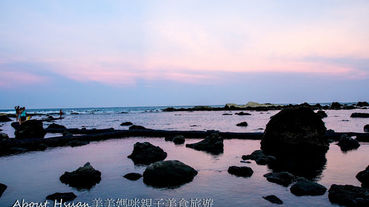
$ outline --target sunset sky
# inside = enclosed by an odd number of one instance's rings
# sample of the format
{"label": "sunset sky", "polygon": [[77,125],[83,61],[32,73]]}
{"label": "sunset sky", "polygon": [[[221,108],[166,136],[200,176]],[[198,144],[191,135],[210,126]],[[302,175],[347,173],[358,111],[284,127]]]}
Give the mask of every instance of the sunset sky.
{"label": "sunset sky", "polygon": [[250,101],[284,103],[347,101],[369,101],[369,0],[325,0],[297,1],[257,0],[253,1],[239,0],[218,1],[190,0],[177,1],[165,0],[130,1],[114,0],[99,1],[51,0],[15,1],[5,0],[0,2],[0,108],[11,108],[15,105],[22,105],[33,108],[50,107],[131,106],[172,105],[201,105],[233,103],[241,104]]}

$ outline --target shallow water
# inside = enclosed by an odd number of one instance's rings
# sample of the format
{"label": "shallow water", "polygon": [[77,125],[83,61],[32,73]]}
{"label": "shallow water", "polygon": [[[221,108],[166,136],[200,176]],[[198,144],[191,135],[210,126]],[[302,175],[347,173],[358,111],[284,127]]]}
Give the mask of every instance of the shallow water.
{"label": "shallow water", "polygon": [[[125,139],[109,140],[73,148],[67,147],[50,149],[43,152],[31,152],[19,155],[0,157],[0,182],[6,184],[8,188],[0,199],[0,206],[11,206],[18,199],[24,199],[28,201],[40,202],[44,200],[47,195],[57,192],[74,192],[77,196],[76,201],[92,202],[94,198],[109,199],[126,198],[130,199],[135,198],[165,199],[172,198],[188,200],[192,198],[214,198],[214,206],[270,206],[272,205],[261,197],[273,193],[283,200],[286,206],[332,206],[327,197],[327,193],[321,196],[307,196],[297,197],[290,193],[289,189],[273,183],[267,182],[263,175],[271,170],[266,166],[256,165],[253,161],[249,164],[240,163],[241,156],[252,152],[260,147],[259,141],[251,140],[224,140],[224,154],[216,156],[188,148],[183,145],[175,145],[171,142],[167,142],[159,138],[129,138]],[[167,160],[179,160],[200,171],[193,181],[174,189],[158,189],[145,185],[141,179],[137,181],[129,181],[121,176],[131,172],[143,172],[146,166],[136,166],[127,157],[132,151],[134,143],[147,141],[164,149],[168,154]],[[368,165],[369,144],[361,143],[359,150],[342,153],[336,144],[332,144],[326,156],[328,161],[324,167],[323,174],[318,182],[329,188],[331,184],[344,184],[361,185],[354,176]],[[59,177],[66,171],[74,170],[88,161],[97,169],[103,173],[101,182],[88,191],[79,191],[60,182]],[[249,178],[236,177],[227,173],[227,168],[232,165],[248,165],[254,170],[254,174]],[[194,139],[185,141],[191,143],[199,141]]]}

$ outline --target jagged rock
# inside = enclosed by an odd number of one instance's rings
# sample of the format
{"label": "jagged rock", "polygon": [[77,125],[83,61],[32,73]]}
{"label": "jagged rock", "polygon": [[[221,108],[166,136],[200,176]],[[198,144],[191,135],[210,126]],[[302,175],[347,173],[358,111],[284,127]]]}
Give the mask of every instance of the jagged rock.
{"label": "jagged rock", "polygon": [[330,109],[337,110],[342,108],[342,105],[340,103],[336,102],[332,102],[330,106]]}
{"label": "jagged rock", "polygon": [[127,157],[131,159],[132,159],[135,164],[151,164],[151,163],[163,160],[167,157],[167,153],[163,151],[160,147],[152,145],[151,143],[147,142],[142,143],[138,142],[134,144],[134,147],[133,152]]}
{"label": "jagged rock", "polygon": [[26,121],[19,126],[20,127],[15,130],[15,138],[19,139],[30,138],[44,138],[44,136],[46,133],[46,131],[44,130],[42,121],[38,120],[28,120],[30,121]]}
{"label": "jagged rock", "polygon": [[213,133],[209,136],[208,136],[203,140],[199,142],[192,144],[186,144],[186,147],[192,148],[200,151],[204,151],[208,152],[212,154],[218,154],[223,153],[224,148],[223,142],[223,138],[217,133]]}
{"label": "jagged rock", "polygon": [[350,137],[346,135],[342,135],[339,140],[338,144],[336,145],[340,146],[341,150],[343,151],[347,151],[359,148],[360,145],[358,141],[357,140]]}
{"label": "jagged rock", "polygon": [[129,173],[123,176],[123,177],[127,178],[126,179],[135,181],[141,178],[143,176],[141,174],[137,173]]}
{"label": "jagged rock", "polygon": [[58,192],[47,196],[46,199],[49,200],[57,200],[59,202],[62,198],[63,202],[66,201],[70,201],[74,200],[77,197],[73,192],[61,193]]}
{"label": "jagged rock", "polygon": [[295,180],[295,176],[288,172],[274,172],[272,173],[268,173],[264,175],[268,181],[274,183],[282,185],[286,187],[290,185]]}
{"label": "jagged rock", "polygon": [[356,176],[357,179],[362,183],[362,187],[366,187],[369,188],[369,164],[366,169],[362,171],[359,172]]}
{"label": "jagged rock", "polygon": [[283,201],[278,198],[277,196],[273,195],[269,195],[267,196],[263,196],[264,199],[267,200],[272,203],[277,204],[283,204]]}
{"label": "jagged rock", "polygon": [[357,102],[356,106],[361,107],[369,106],[369,103],[365,101],[361,102]]}
{"label": "jagged rock", "polygon": [[294,195],[299,196],[312,195],[310,196],[322,195],[325,193],[327,189],[324,186],[304,178],[299,178],[296,183],[291,186],[290,190]]}
{"label": "jagged rock", "polygon": [[235,126],[246,127],[248,126],[248,123],[246,122],[241,122],[239,123]]}
{"label": "jagged rock", "polygon": [[101,181],[101,172],[97,170],[94,169],[88,161],[83,167],[80,167],[76,170],[72,172],[66,172],[60,177],[60,181],[73,187],[75,187],[79,189],[89,189]]}
{"label": "jagged rock", "polygon": [[240,167],[236,166],[230,166],[228,169],[228,173],[234,175],[242,177],[248,177],[252,176],[253,172],[253,170],[249,167],[244,166]]}
{"label": "jagged rock", "polygon": [[147,167],[143,174],[143,180],[145,184],[150,185],[156,187],[176,187],[186,183],[191,182],[198,172],[191,167],[177,160],[170,160],[168,161],[159,161],[152,164]]}
{"label": "jagged rock", "polygon": [[129,126],[134,124],[131,122],[124,122],[119,125],[121,126]]}
{"label": "jagged rock", "polygon": [[369,132],[369,124],[368,124],[364,126],[364,132]]}
{"label": "jagged rock", "polygon": [[369,113],[360,113],[356,112],[351,114],[351,118],[369,118]]}
{"label": "jagged rock", "polygon": [[257,164],[262,165],[271,164],[276,161],[276,157],[269,155],[265,155],[262,150],[256,150],[249,155],[243,155],[242,158],[244,160],[254,160]]}
{"label": "jagged rock", "polygon": [[7,122],[12,121],[7,115],[0,115],[0,122]]}
{"label": "jagged rock", "polygon": [[234,114],[242,116],[245,115],[252,115],[250,113],[244,112],[239,112]]}
{"label": "jagged rock", "polygon": [[321,110],[320,110],[316,112],[318,116],[319,115],[322,119],[324,118],[328,117],[328,116],[325,111]]}
{"label": "jagged rock", "polygon": [[369,206],[369,191],[368,189],[350,185],[339,185],[333,184],[330,188],[328,192],[328,197],[330,201],[330,202],[345,206],[352,207],[365,207]]}
{"label": "jagged rock", "polygon": [[145,127],[137,125],[133,125],[129,127],[129,130],[140,130],[147,129]]}
{"label": "jagged rock", "polygon": [[6,190],[7,186],[4,184],[0,183],[0,198],[5,190]]}
{"label": "jagged rock", "polygon": [[185,137],[181,135],[178,135],[173,138],[173,142],[176,144],[184,144],[185,142]]}

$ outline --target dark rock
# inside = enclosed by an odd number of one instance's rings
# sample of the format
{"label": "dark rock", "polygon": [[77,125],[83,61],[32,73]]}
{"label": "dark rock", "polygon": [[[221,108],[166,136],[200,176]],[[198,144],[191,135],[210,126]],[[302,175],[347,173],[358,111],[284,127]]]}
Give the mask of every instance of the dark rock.
{"label": "dark rock", "polygon": [[73,135],[69,130],[65,130],[62,132],[63,136],[68,137],[72,137]]}
{"label": "dark rock", "polygon": [[290,190],[294,195],[299,196],[312,195],[310,196],[322,195],[325,193],[327,189],[324,186],[304,178],[299,178],[296,183],[291,186]]}
{"label": "dark rock", "polygon": [[46,133],[46,131],[44,130],[42,121],[38,120],[30,120],[21,124],[18,129],[15,130],[15,138],[19,139],[30,138],[44,138],[44,136]]}
{"label": "dark rock", "polygon": [[368,189],[350,185],[339,185],[333,184],[330,188],[328,192],[328,197],[330,201],[330,202],[345,206],[352,207],[365,207],[369,206],[369,191]]}
{"label": "dark rock", "polygon": [[357,179],[362,183],[362,187],[366,187],[369,188],[369,166],[366,166],[368,167],[364,170],[359,172],[356,176]]}
{"label": "dark rock", "polygon": [[343,151],[347,151],[359,148],[360,145],[358,141],[350,137],[345,134],[341,136],[337,145],[340,146],[341,150]]}
{"label": "dark rock", "polygon": [[365,101],[363,102],[358,102],[356,105],[356,106],[361,107],[369,106],[369,103]]}
{"label": "dark rock", "polygon": [[126,179],[135,181],[141,178],[143,176],[141,174],[137,173],[129,173],[123,176],[123,177],[127,178]]}
{"label": "dark rock", "polygon": [[7,115],[0,115],[0,122],[7,122],[12,121]]}
{"label": "dark rock", "polygon": [[167,153],[163,151],[160,147],[152,145],[151,143],[147,142],[142,143],[139,142],[135,143],[134,148],[132,154],[127,157],[131,159],[132,159],[135,164],[145,164],[147,165],[152,163],[155,162],[163,160],[167,157]]}
{"label": "dark rock", "polygon": [[295,180],[295,176],[288,172],[274,172],[272,173],[268,173],[264,175],[268,181],[274,183],[282,185],[286,187],[290,185]]}
{"label": "dark rock", "polygon": [[185,142],[185,137],[181,135],[178,135],[173,138],[173,142],[176,144],[184,144]]}
{"label": "dark rock", "polygon": [[342,105],[340,103],[336,102],[332,102],[330,106],[330,109],[337,110],[342,108]]}
{"label": "dark rock", "polygon": [[73,140],[68,141],[67,145],[72,146],[70,147],[74,147],[86,145],[90,143],[89,141],[85,140],[71,139]]}
{"label": "dark rock", "polygon": [[62,198],[63,202],[66,201],[70,201],[74,200],[77,197],[73,192],[61,193],[58,192],[47,196],[46,199],[49,200],[57,200],[59,202]]}
{"label": "dark rock", "polygon": [[186,144],[186,147],[192,148],[201,151],[205,151],[212,154],[218,154],[223,153],[224,148],[223,142],[223,138],[218,135],[220,134],[216,133],[212,133],[212,134],[208,136],[203,140],[199,142],[191,144]]}
{"label": "dark rock", "polygon": [[364,126],[364,132],[369,132],[369,124],[368,124]]}
{"label": "dark rock", "polygon": [[133,125],[129,127],[129,130],[142,130],[147,129],[145,127],[137,125]]}
{"label": "dark rock", "polygon": [[19,122],[12,122],[11,125],[15,130],[17,130],[21,127],[20,126]]}
{"label": "dark rock", "polygon": [[165,141],[173,141],[174,137],[172,136],[167,136],[166,138],[165,136]]}
{"label": "dark rock", "polygon": [[321,119],[311,108],[296,107],[294,108],[287,108],[274,115],[268,123],[265,130],[261,143],[261,148],[264,152],[264,153],[276,155],[285,154],[293,155],[312,156],[316,155],[320,156],[325,154],[329,147],[328,139],[325,136],[326,128],[323,121]]}
{"label": "dark rock", "polygon": [[129,126],[134,124],[131,122],[124,122],[119,125],[121,126]]}
{"label": "dark rock", "polygon": [[45,129],[50,130],[55,129],[59,130],[63,130],[67,128],[65,126],[53,123],[51,124]]}
{"label": "dark rock", "polygon": [[244,163],[248,164],[252,162],[249,161],[242,160],[239,162]]}
{"label": "dark rock", "polygon": [[277,196],[273,195],[269,195],[267,196],[263,196],[264,199],[267,200],[272,203],[277,204],[283,204],[283,201],[278,198]]}
{"label": "dark rock", "polygon": [[4,133],[0,133],[0,140],[7,139],[10,137],[8,135]]}
{"label": "dark rock", "polygon": [[318,116],[319,115],[322,119],[327,117],[328,116],[325,111],[321,110],[320,110],[316,112]]}
{"label": "dark rock", "polygon": [[232,113],[224,113],[221,115],[232,115]]}
{"label": "dark rock", "polygon": [[101,172],[97,170],[96,170],[91,166],[89,162],[88,162],[82,167],[80,167],[76,170],[72,172],[66,172],[60,177],[60,181],[73,187],[75,187],[79,189],[89,189],[101,181]]}
{"label": "dark rock", "polygon": [[244,112],[239,112],[234,114],[242,116],[245,115],[252,115],[250,113]]}
{"label": "dark rock", "polygon": [[235,126],[246,127],[248,126],[248,123],[246,122],[241,122],[239,123]]}
{"label": "dark rock", "polygon": [[253,170],[249,167],[244,166],[240,167],[236,166],[230,166],[228,169],[228,173],[234,175],[242,177],[248,177],[252,176],[253,172]]}
{"label": "dark rock", "polygon": [[198,172],[191,167],[179,161],[175,160],[171,160],[169,161],[162,161],[156,162],[152,164],[147,167],[143,174],[143,180],[145,184],[150,185],[156,187],[176,187],[186,183],[191,182]]}
{"label": "dark rock", "polygon": [[8,187],[4,184],[0,183],[0,197],[1,197],[3,193],[7,188]]}
{"label": "dark rock", "polygon": [[358,113],[356,112],[351,114],[351,118],[369,118],[369,113]]}
{"label": "dark rock", "polygon": [[265,155],[262,150],[256,150],[249,155],[243,155],[242,158],[244,160],[254,160],[257,164],[261,165],[272,164],[277,159],[273,156],[269,155]]}

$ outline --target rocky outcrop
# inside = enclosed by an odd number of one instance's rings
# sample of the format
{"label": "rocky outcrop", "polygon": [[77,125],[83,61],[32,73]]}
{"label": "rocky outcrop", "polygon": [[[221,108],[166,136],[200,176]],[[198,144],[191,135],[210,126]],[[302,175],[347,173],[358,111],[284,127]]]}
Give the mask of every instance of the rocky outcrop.
{"label": "rocky outcrop", "polygon": [[173,187],[177,187],[181,185],[186,183],[191,182],[198,172],[191,167],[177,160],[170,160],[168,161],[159,161],[152,164],[147,167],[143,174],[143,180],[145,184],[150,185],[156,187],[169,187],[169,188]]}
{"label": "rocky outcrop", "polygon": [[341,136],[337,145],[340,146],[341,150],[343,151],[347,151],[359,148],[360,145],[358,141],[357,140],[352,138],[345,134]]}
{"label": "rocky outcrop", "polygon": [[244,112],[237,112],[239,113],[235,113],[235,114],[240,116],[251,115],[250,113]]}
{"label": "rocky outcrop", "polygon": [[330,188],[329,190],[328,197],[331,202],[337,204],[349,207],[365,207],[369,206],[369,191],[368,189],[350,185],[339,185],[333,184]]}
{"label": "rocky outcrop", "polygon": [[369,113],[360,113],[356,112],[351,114],[351,118],[369,118]]}
{"label": "rocky outcrop", "polygon": [[136,164],[145,164],[147,165],[157,161],[161,161],[165,159],[167,157],[167,153],[163,151],[160,147],[152,145],[151,143],[147,142],[142,142],[144,143],[136,142],[134,146],[133,152],[127,157],[130,158]]}
{"label": "rocky outcrop", "polygon": [[7,186],[4,184],[0,183],[0,198],[5,190],[6,190]]}
{"label": "rocky outcrop", "polygon": [[77,197],[73,192],[61,193],[58,192],[47,196],[46,199],[49,200],[54,200],[52,201],[57,200],[59,203],[62,198],[63,202],[67,201],[71,201],[75,199]]}
{"label": "rocky outcrop", "polygon": [[361,107],[365,107],[369,106],[369,103],[365,101],[361,102],[357,102],[356,106]]}
{"label": "rocky outcrop", "polygon": [[131,122],[124,122],[119,125],[121,126],[129,126],[134,124]]}
{"label": "rocky outcrop", "polygon": [[75,187],[78,189],[89,189],[101,181],[101,172],[97,170],[94,169],[88,161],[84,166],[80,167],[76,170],[72,172],[66,172],[60,177],[60,181],[63,183],[70,185],[71,187]]}
{"label": "rocky outcrop", "polygon": [[133,125],[129,127],[129,130],[145,130],[146,128],[142,126],[137,125]]}
{"label": "rocky outcrop", "polygon": [[141,178],[143,176],[141,174],[137,173],[129,173],[123,176],[124,177],[129,180],[135,181]]}
{"label": "rocky outcrop", "polygon": [[292,193],[297,196],[303,196],[308,195],[312,196],[323,195],[326,191],[327,190],[324,186],[304,178],[299,178],[296,183],[292,185],[290,189],[291,193]]}
{"label": "rocky outcrop", "polygon": [[248,123],[246,122],[241,122],[239,123],[235,126],[243,127],[247,127],[248,125]]}
{"label": "rocky outcrop", "polygon": [[243,155],[242,158],[244,160],[254,160],[257,164],[261,165],[272,164],[276,161],[276,157],[269,155],[265,155],[262,150],[256,150],[249,155]]}
{"label": "rocky outcrop", "polygon": [[0,122],[7,122],[12,121],[7,115],[0,115]]}
{"label": "rocky outcrop", "polygon": [[264,199],[272,203],[277,204],[283,204],[283,201],[278,198],[277,196],[273,195],[269,195],[267,196],[263,196]]}
{"label": "rocky outcrop", "polygon": [[61,133],[66,130],[68,129],[65,126],[53,123],[49,125],[46,129],[47,132],[52,133]]}
{"label": "rocky outcrop", "polygon": [[343,105],[337,102],[332,102],[330,106],[330,110],[331,109],[335,110],[342,109]]}
{"label": "rocky outcrop", "polygon": [[236,176],[243,177],[248,177],[252,176],[253,172],[253,170],[249,167],[244,166],[240,167],[236,166],[230,166],[228,169],[228,173]]}
{"label": "rocky outcrop", "polygon": [[295,176],[288,172],[275,172],[271,173],[268,173],[263,176],[270,182],[285,186],[286,187],[290,185],[295,180]]}
{"label": "rocky outcrop", "polygon": [[174,137],[173,140],[173,142],[177,145],[186,143],[185,142],[185,137],[181,135],[178,135]]}
{"label": "rocky outcrop", "polygon": [[362,183],[362,187],[364,187],[369,188],[369,166],[366,166],[368,167],[364,170],[359,172],[356,176],[357,179]]}
{"label": "rocky outcrop", "polygon": [[46,131],[44,130],[42,121],[38,120],[30,120],[21,124],[15,131],[15,138],[19,139],[30,138],[44,138]]}
{"label": "rocky outcrop", "polygon": [[320,110],[316,112],[318,116],[322,118],[322,119],[328,117],[328,116],[325,111],[321,110]]}
{"label": "rocky outcrop", "polygon": [[199,142],[192,144],[186,144],[186,147],[192,148],[201,151],[205,151],[212,154],[218,154],[223,153],[224,147],[223,142],[223,138],[218,134],[216,133],[214,133],[209,136],[208,136],[203,140]]}
{"label": "rocky outcrop", "polygon": [[0,132],[0,140],[8,139],[9,137],[7,134],[3,133]]}

